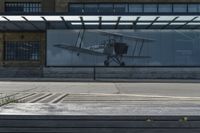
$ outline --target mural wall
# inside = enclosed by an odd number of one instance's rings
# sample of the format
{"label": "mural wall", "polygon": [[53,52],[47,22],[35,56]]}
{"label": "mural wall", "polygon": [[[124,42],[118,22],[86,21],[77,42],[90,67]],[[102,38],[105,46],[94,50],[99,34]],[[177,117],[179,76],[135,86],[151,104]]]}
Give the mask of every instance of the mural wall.
{"label": "mural wall", "polygon": [[200,66],[200,31],[194,30],[47,30],[47,66]]}
{"label": "mural wall", "polygon": [[3,50],[4,46],[3,35],[4,34],[0,33],[0,66],[4,65],[3,64]]}

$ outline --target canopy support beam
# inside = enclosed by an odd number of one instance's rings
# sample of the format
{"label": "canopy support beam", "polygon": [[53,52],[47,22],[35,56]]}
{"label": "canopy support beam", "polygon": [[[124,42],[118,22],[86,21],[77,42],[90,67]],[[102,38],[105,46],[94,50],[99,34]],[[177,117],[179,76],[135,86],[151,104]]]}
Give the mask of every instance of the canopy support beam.
{"label": "canopy support beam", "polygon": [[117,24],[116,22],[115,29],[117,29],[120,21],[121,17],[118,17]]}
{"label": "canopy support beam", "polygon": [[102,17],[99,17],[99,29],[101,29],[102,23]]}
{"label": "canopy support beam", "polygon": [[133,22],[132,29],[136,29],[137,22],[139,21],[140,17],[136,17],[138,18]]}
{"label": "canopy support beam", "polygon": [[65,17],[61,17],[61,18],[64,23],[66,28],[69,29],[69,25],[68,24],[64,18]]}
{"label": "canopy support beam", "polygon": [[176,17],[166,25],[161,28],[161,29],[165,29],[167,27],[172,23],[176,21],[176,19],[180,18],[178,17]]}
{"label": "canopy support beam", "polygon": [[3,16],[4,20],[5,19],[16,27],[21,30],[23,30],[23,27],[22,27],[13,21],[9,20],[7,17]]}
{"label": "canopy support beam", "polygon": [[80,17],[83,29],[85,29],[85,25],[84,22],[83,17]]}
{"label": "canopy support beam", "polygon": [[35,25],[25,17],[21,17],[25,20],[27,21],[25,22],[27,22],[31,25],[37,30],[41,31],[43,29],[41,29]]}
{"label": "canopy support beam", "polygon": [[161,17],[157,17],[153,20],[155,21],[152,21],[150,25],[148,25],[146,29],[148,29]]}
{"label": "canopy support beam", "polygon": [[183,28],[183,27],[192,22],[197,18],[199,17],[194,17],[192,20],[187,22],[183,25],[177,28],[179,29]]}

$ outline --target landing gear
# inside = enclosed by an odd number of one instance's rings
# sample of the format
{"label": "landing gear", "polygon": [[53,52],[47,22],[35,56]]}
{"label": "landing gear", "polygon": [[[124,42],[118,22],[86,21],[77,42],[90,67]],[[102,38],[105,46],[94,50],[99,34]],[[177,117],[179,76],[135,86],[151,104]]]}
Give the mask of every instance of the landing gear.
{"label": "landing gear", "polygon": [[109,66],[109,61],[107,60],[105,60],[104,63],[105,66]]}
{"label": "landing gear", "polygon": [[121,61],[120,66],[125,66],[125,64],[126,63],[122,62]]}
{"label": "landing gear", "polygon": [[125,62],[122,61],[122,56],[108,56],[106,60],[104,62],[104,66],[109,66],[111,62],[115,62],[117,64],[121,66],[125,66]]}

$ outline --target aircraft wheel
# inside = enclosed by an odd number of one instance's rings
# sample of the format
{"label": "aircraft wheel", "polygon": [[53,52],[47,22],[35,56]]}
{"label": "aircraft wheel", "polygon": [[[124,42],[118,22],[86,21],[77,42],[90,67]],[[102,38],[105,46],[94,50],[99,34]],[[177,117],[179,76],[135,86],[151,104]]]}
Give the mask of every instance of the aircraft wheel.
{"label": "aircraft wheel", "polygon": [[109,61],[105,60],[107,61],[104,61],[104,65],[107,66],[109,66]]}
{"label": "aircraft wheel", "polygon": [[126,63],[122,62],[121,61],[120,66],[125,66],[125,64]]}

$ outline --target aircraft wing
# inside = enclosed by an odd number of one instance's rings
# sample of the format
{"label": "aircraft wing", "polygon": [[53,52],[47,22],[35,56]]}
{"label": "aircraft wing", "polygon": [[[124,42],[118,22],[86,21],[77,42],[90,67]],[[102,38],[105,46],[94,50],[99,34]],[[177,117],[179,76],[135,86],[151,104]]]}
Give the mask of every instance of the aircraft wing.
{"label": "aircraft wing", "polygon": [[98,30],[98,32],[99,32],[103,35],[112,35],[118,37],[123,37],[135,40],[143,41],[148,42],[156,41],[154,39],[146,38],[137,36],[123,35],[125,34],[115,33],[108,32],[106,31]]}
{"label": "aircraft wing", "polygon": [[103,56],[106,54],[99,52],[95,51],[83,48],[81,48],[69,45],[63,44],[56,44],[53,46],[60,48],[68,50],[74,52],[82,53],[98,56]]}
{"label": "aircraft wing", "polygon": [[[106,56],[107,54],[91,50],[83,48],[81,48],[69,45],[63,44],[55,44],[54,46],[59,48],[68,50],[74,52],[83,53],[91,55],[100,56]],[[143,59],[152,58],[149,56],[130,56],[124,55],[123,57],[128,58],[132,58]]]}

